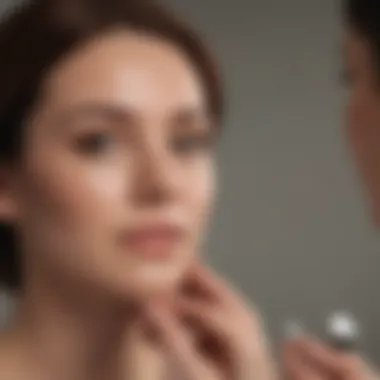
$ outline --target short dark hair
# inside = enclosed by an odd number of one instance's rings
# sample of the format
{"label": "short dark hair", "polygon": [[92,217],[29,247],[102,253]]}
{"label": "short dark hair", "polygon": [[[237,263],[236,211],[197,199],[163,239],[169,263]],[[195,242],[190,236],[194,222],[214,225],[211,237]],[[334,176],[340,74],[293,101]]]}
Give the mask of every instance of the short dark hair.
{"label": "short dark hair", "polygon": [[366,38],[373,50],[372,52],[378,66],[380,74],[380,2],[377,0],[344,0],[344,16],[347,24]]}
{"label": "short dark hair", "polygon": [[[159,36],[174,44],[183,51],[196,67],[203,81],[207,92],[210,112],[220,121],[223,105],[222,87],[219,73],[215,63],[198,34],[157,3],[152,1],[142,0],[35,0],[10,12],[0,25],[0,164],[15,163],[22,154],[24,121],[33,104],[39,87],[43,80],[47,69],[51,68],[63,56],[77,45],[113,27],[123,26]],[[16,291],[22,286],[20,255],[12,226],[0,225],[0,285]]]}

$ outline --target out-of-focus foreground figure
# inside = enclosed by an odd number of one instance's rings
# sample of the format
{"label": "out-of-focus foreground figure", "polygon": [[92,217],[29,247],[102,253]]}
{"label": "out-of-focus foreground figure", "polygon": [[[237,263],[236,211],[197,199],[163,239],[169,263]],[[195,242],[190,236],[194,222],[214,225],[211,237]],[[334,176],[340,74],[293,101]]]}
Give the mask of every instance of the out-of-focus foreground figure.
{"label": "out-of-focus foreground figure", "polygon": [[[352,153],[370,200],[370,208],[376,228],[380,228],[380,27],[380,3],[376,0],[343,0],[346,33],[343,43],[344,78],[349,94],[345,115],[345,130],[347,134],[350,149]],[[283,360],[286,374],[294,380],[326,380],[330,379],[353,380],[371,380],[380,378],[379,374],[357,353],[337,350],[310,337],[301,337],[285,344]],[[373,331],[375,335],[380,331]]]}
{"label": "out-of-focus foreground figure", "polygon": [[376,227],[380,228],[380,32],[378,27],[380,19],[380,4],[374,0],[355,1],[348,0],[345,7],[346,27],[345,38],[343,42],[343,60],[344,64],[343,78],[348,89],[348,98],[345,117],[345,124],[349,145],[370,199],[370,207]]}

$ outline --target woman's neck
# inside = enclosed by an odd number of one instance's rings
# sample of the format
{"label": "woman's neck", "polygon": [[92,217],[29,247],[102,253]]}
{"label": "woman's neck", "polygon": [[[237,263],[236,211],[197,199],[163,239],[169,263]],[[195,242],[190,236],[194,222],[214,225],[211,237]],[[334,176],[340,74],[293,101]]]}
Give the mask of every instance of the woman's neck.
{"label": "woman's neck", "polygon": [[[139,373],[148,369],[154,372],[149,374],[147,378],[156,378],[163,363],[157,350],[149,341],[140,327],[141,320],[137,308],[107,301],[100,302],[98,298],[95,302],[87,298],[86,301],[67,303],[64,296],[50,287],[36,285],[27,287],[19,302],[13,323],[9,331],[9,341],[13,341],[13,346],[19,348],[20,360],[25,362],[26,370],[29,374],[36,373],[36,378],[40,379],[103,380],[122,380],[128,378],[138,379]],[[27,378],[33,380],[33,375]]]}

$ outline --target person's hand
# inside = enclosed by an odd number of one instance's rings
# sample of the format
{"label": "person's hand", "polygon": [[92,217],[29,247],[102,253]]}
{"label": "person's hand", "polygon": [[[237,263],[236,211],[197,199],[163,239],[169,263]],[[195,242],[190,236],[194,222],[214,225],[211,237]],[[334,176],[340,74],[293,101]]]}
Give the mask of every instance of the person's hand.
{"label": "person's hand", "polygon": [[283,356],[283,366],[287,379],[292,380],[379,380],[380,378],[367,362],[357,354],[339,351],[315,339],[307,337],[302,337],[288,342],[284,345]]}
{"label": "person's hand", "polygon": [[185,281],[184,291],[181,297],[170,307],[164,304],[158,304],[152,305],[149,312],[150,320],[158,332],[158,336],[177,371],[181,379],[194,380],[275,380],[275,370],[260,319],[226,283],[197,263],[189,273]]}

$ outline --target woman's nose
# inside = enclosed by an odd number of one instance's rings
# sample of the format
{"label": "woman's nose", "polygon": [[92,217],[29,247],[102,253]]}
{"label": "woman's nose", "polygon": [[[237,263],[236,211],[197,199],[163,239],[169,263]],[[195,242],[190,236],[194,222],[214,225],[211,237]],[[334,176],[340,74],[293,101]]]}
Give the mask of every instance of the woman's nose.
{"label": "woman's nose", "polygon": [[138,200],[143,203],[162,203],[169,202],[178,197],[181,187],[181,172],[172,157],[164,152],[141,152],[136,162],[135,183],[135,195]]}

